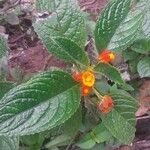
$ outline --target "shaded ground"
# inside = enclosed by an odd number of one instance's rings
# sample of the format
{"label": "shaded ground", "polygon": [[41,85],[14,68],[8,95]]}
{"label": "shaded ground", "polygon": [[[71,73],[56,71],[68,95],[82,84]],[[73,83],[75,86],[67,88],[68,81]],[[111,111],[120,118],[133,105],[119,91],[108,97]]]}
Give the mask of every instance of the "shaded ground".
{"label": "shaded ground", "polygon": [[97,19],[99,14],[107,3],[109,1],[107,0],[78,0],[82,11],[83,11],[87,12],[91,14],[91,18],[96,21],[96,19]]}
{"label": "shaded ground", "polygon": [[[20,68],[23,75],[24,76],[46,70],[51,67],[59,67],[63,68],[67,65],[64,62],[59,60],[50,54],[37,37],[37,36],[33,30],[32,26],[30,19],[22,18],[22,21],[20,26],[16,26],[6,25],[6,33],[9,34],[8,41],[8,45],[10,49],[9,53],[9,57],[8,61],[10,69],[8,70],[12,70],[12,69],[17,71],[18,67]],[[12,75],[10,71],[9,78],[10,79],[14,80],[13,79],[13,73]],[[23,26],[23,30],[22,28]]]}

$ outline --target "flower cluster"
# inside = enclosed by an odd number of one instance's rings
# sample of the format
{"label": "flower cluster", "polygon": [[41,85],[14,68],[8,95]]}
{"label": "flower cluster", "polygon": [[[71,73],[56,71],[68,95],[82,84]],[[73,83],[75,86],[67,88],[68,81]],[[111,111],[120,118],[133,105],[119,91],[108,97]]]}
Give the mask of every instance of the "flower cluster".
{"label": "flower cluster", "polygon": [[74,72],[73,75],[74,80],[81,83],[82,90],[82,94],[83,96],[87,96],[90,92],[91,91],[93,86],[95,82],[95,76],[93,71],[89,69],[88,70],[81,72]]}
{"label": "flower cluster", "polygon": [[[91,91],[93,86],[95,83],[95,75],[92,69],[88,68],[87,70],[80,72],[77,71],[73,72],[73,77],[75,81],[80,83],[81,84],[82,94],[83,96],[87,96]],[[101,101],[98,101],[97,106],[97,107],[101,112],[105,114],[109,113],[114,106],[114,104],[113,99],[109,96],[108,95],[102,96],[98,93],[95,91],[99,96],[97,97],[100,97]],[[107,49],[103,50],[100,54],[98,58],[99,62],[102,62],[109,63],[116,58],[115,57],[115,56],[113,52],[109,50],[105,50]]]}

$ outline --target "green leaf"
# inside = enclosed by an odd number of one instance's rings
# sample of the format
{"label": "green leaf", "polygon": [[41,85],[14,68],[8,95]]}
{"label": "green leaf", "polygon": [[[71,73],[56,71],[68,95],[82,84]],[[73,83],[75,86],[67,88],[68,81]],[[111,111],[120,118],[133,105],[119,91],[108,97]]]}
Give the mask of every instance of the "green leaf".
{"label": "green leaf", "polygon": [[101,123],[98,125],[94,128],[93,128],[91,132],[86,135],[86,136],[90,135],[93,140],[97,143],[101,143],[107,141],[111,136],[110,132],[108,131],[102,123]]}
{"label": "green leaf", "polygon": [[14,84],[10,82],[2,81],[0,83],[0,90],[1,88],[0,93],[0,99],[11,89],[14,87]]}
{"label": "green leaf", "polygon": [[134,88],[130,85],[126,83],[125,83],[121,85],[120,88],[125,90],[128,91],[134,91]]}
{"label": "green leaf", "polygon": [[64,131],[66,135],[75,136],[75,135],[78,131],[81,125],[82,121],[82,116],[81,107],[78,108],[78,109],[71,118],[64,123],[63,128]]}
{"label": "green leaf", "polygon": [[95,72],[98,73],[102,74],[108,78],[108,79],[112,80],[117,83],[119,84],[123,84],[124,82],[121,76],[121,75],[117,69],[109,64],[101,62],[101,63],[98,64],[95,68]]}
{"label": "green leaf", "polygon": [[77,144],[77,146],[83,149],[90,149],[97,143],[102,143],[108,140],[109,140],[109,139],[111,136],[110,132],[106,129],[104,125],[101,123],[102,124],[98,124],[95,128],[93,128],[91,132],[88,133],[84,136],[83,137]]}
{"label": "green leaf", "polygon": [[73,41],[66,38],[56,37],[50,37],[46,39],[48,41],[45,44],[49,51],[53,53],[53,54],[59,58],[63,59],[63,60],[75,63],[89,65],[89,60],[84,50],[82,49],[75,43]]}
{"label": "green leaf", "polygon": [[12,137],[0,136],[0,149],[3,150],[19,150],[19,139],[15,137]]}
{"label": "green leaf", "polygon": [[45,137],[43,136],[46,136],[42,133],[37,133],[37,134],[22,136],[21,138],[21,142],[26,145],[29,146],[35,146],[40,147],[41,146],[43,142]]}
{"label": "green leaf", "polygon": [[141,60],[140,61],[137,66],[137,69],[139,74],[141,78],[146,77],[150,77],[150,58],[148,57],[146,57]]}
{"label": "green leaf", "polygon": [[135,126],[136,122],[135,113],[137,110],[137,103],[135,99],[133,98],[128,94],[121,92],[117,91],[113,91],[113,93],[111,93],[111,95],[115,103],[115,106],[110,113],[106,115],[102,115],[102,121],[105,126],[111,134],[121,142],[124,144],[130,144],[132,141],[135,135]]}
{"label": "green leaf", "polygon": [[127,15],[130,9],[131,4],[131,0],[112,0],[105,9],[102,13],[101,16],[97,22],[95,30],[95,40],[98,51],[100,52],[107,47],[110,42],[112,38],[119,26],[125,18]]}
{"label": "green leaf", "polygon": [[147,39],[150,38],[150,0],[148,4],[149,6],[149,7],[145,15],[143,23],[142,31],[144,35]]}
{"label": "green leaf", "polygon": [[[34,24],[35,31],[36,31],[40,38],[43,42],[46,45],[48,41],[49,37],[56,36],[61,36],[71,39],[81,47],[83,48],[85,44],[86,38],[85,22],[81,12],[80,11],[79,6],[78,6],[76,1],[72,0],[54,0],[56,1],[50,1],[49,4],[50,6],[51,4],[51,2],[54,4],[55,8],[53,12],[52,16],[49,17],[43,20],[40,20]],[[47,0],[42,0],[42,1],[45,6],[48,5],[44,3],[48,3]]]}
{"label": "green leaf", "polygon": [[42,10],[42,12],[47,11],[51,12],[52,11],[53,11],[57,8],[61,1],[62,0],[37,0],[36,3],[36,9],[41,12]]}
{"label": "green leaf", "polygon": [[132,60],[129,61],[128,66],[129,64],[129,69],[132,74],[137,74],[137,65],[139,62],[141,58],[142,57],[137,57],[136,59]]}
{"label": "green leaf", "polygon": [[125,19],[120,25],[117,29],[114,35],[110,41],[108,46],[107,49],[116,50],[114,51],[120,50],[124,50],[129,46],[136,40],[136,36],[137,36],[139,32],[139,27],[140,29],[143,19],[143,15],[142,11],[141,11],[137,9],[138,10],[134,10],[136,11],[131,10]]}
{"label": "green leaf", "polygon": [[148,54],[150,51],[150,39],[148,40],[141,39],[141,40],[136,41],[131,47],[133,51],[134,51],[141,54]]}
{"label": "green leaf", "polygon": [[138,9],[142,11],[144,15],[143,22],[142,21],[142,26],[141,33],[140,33],[138,38],[141,39],[145,38],[143,39],[149,39],[150,37],[150,1],[148,0],[141,0],[138,2],[137,9]]}
{"label": "green leaf", "polygon": [[95,146],[95,141],[89,136],[85,136],[83,140],[78,142],[76,145],[82,149],[90,149]]}
{"label": "green leaf", "polygon": [[133,60],[134,61],[138,56],[139,58],[139,54],[134,51],[133,51],[131,49],[123,51],[123,57],[125,61],[129,61]]}
{"label": "green leaf", "polygon": [[55,138],[45,145],[45,148],[51,148],[61,146],[67,145],[71,142],[71,138],[72,139],[69,135],[64,134],[60,135]]}
{"label": "green leaf", "polygon": [[71,117],[75,113],[79,106],[80,102],[80,85],[77,84],[68,73],[66,73],[60,70],[53,70],[53,71],[42,73],[38,75],[31,79],[27,82],[14,88],[3,97],[0,103],[0,134],[10,135],[27,135],[41,132],[42,131],[48,130],[63,123]]}
{"label": "green leaf", "polygon": [[4,37],[0,36],[0,58],[1,58],[6,54],[7,48],[6,43],[6,39]]}
{"label": "green leaf", "polygon": [[103,95],[107,94],[110,88],[110,85],[108,83],[106,79],[103,79],[99,81],[96,81],[95,86],[96,89]]}

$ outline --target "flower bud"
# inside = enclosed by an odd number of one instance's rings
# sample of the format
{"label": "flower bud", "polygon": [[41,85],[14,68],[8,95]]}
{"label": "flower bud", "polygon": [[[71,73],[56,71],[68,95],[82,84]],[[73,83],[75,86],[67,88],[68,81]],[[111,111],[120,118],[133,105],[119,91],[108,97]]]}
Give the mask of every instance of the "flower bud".
{"label": "flower bud", "polygon": [[75,81],[80,82],[82,78],[82,73],[81,73],[77,71],[73,72],[73,75],[72,75]]}
{"label": "flower bud", "polygon": [[82,86],[82,96],[86,96],[90,93],[92,88],[87,86]]}
{"label": "flower bud", "polygon": [[108,50],[103,50],[101,54],[100,54],[98,58],[99,60],[100,61],[108,63],[115,59],[115,55],[112,51]]}
{"label": "flower bud", "polygon": [[97,104],[98,109],[103,113],[106,114],[110,112],[114,106],[114,104],[113,100],[110,96],[106,95],[105,95],[102,100],[102,101]]}

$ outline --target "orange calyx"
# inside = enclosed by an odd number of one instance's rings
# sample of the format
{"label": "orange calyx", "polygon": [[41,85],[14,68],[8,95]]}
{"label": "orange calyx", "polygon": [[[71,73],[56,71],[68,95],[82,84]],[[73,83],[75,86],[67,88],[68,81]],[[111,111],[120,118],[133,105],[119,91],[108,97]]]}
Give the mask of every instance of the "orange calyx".
{"label": "orange calyx", "polygon": [[85,96],[86,96],[91,92],[92,88],[87,86],[82,86],[82,95]]}
{"label": "orange calyx", "polygon": [[112,51],[108,50],[104,49],[106,50],[103,50],[101,54],[100,54],[98,58],[99,60],[100,61],[108,63],[115,59],[115,55]]}
{"label": "orange calyx", "polygon": [[89,70],[85,71],[82,73],[82,84],[85,86],[92,87],[94,85],[95,81],[95,76],[93,72]]}
{"label": "orange calyx", "polygon": [[74,79],[76,82],[80,82],[82,79],[82,73],[75,71],[77,72],[73,72],[73,75],[72,75]]}
{"label": "orange calyx", "polygon": [[114,107],[114,103],[112,98],[110,96],[106,95],[106,97],[105,95],[100,103],[98,103],[98,106],[99,110],[105,114],[109,113],[112,109]]}

